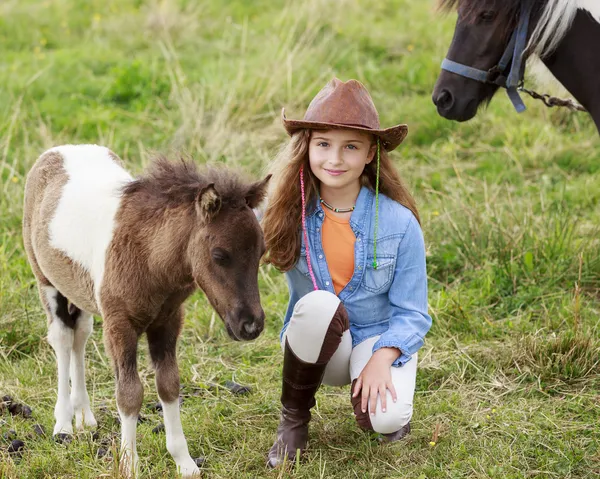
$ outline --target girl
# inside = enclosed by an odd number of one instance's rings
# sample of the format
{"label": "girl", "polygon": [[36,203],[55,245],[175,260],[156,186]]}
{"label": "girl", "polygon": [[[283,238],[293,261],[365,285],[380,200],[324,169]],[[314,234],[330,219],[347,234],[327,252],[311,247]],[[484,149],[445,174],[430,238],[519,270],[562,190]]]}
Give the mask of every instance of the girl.
{"label": "girl", "polygon": [[273,192],[263,219],[268,262],[287,274],[290,298],[280,338],[284,353],[281,417],[276,440],[268,455],[269,466],[275,467],[287,459],[291,461],[306,448],[311,407],[315,405],[315,394],[321,384],[340,385],[352,383],[351,401],[358,424],[363,428],[382,433],[385,441],[399,440],[409,432],[416,375],[417,353],[431,325],[431,319],[427,312],[427,285],[424,243],[415,202],[401,181],[388,156],[403,140],[408,132],[406,124],[380,130],[378,114],[366,88],[356,80],[345,82],[333,78],[317,95],[310,104],[303,120],[287,120],[282,111],[283,125],[292,139],[276,163]]}

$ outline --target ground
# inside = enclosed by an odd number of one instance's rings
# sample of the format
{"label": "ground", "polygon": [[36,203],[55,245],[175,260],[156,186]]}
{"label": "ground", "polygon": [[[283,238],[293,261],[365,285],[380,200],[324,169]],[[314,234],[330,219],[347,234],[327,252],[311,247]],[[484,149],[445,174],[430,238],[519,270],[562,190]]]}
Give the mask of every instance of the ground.
{"label": "ground", "polygon": [[[45,319],[23,248],[20,229],[25,174],[40,153],[52,145],[89,142],[107,145],[120,155],[133,174],[142,171],[154,152],[190,154],[198,163],[223,163],[258,179],[286,137],[278,116],[283,105],[289,118],[300,118],[310,99],[331,76],[359,79],[367,85],[378,107],[383,127],[406,121],[411,132],[392,157],[419,204],[426,241],[433,328],[420,355],[412,434],[400,443],[382,446],[376,436],[359,431],[352,417],[348,388],[324,387],[318,395],[306,461],[276,472],[263,467],[277,424],[281,358],[277,337],[286,306],[287,288],[281,273],[263,266],[259,274],[262,302],[267,316],[265,333],[254,343],[233,343],[200,292],[189,299],[179,353],[184,399],[182,416],[192,455],[205,457],[204,478],[348,477],[371,478],[591,478],[600,475],[598,408],[600,400],[600,244],[600,147],[596,129],[586,114],[551,110],[527,98],[528,111],[517,116],[505,95],[499,95],[473,122],[458,124],[439,118],[430,99],[441,61],[452,38],[454,17],[437,14],[431,1],[386,0],[228,1],[7,0],[0,5],[0,340],[0,392],[32,406],[33,419],[0,415],[0,433],[13,429],[26,444],[21,460],[9,458],[7,439],[0,437],[0,478],[116,477],[114,460],[96,457],[101,441],[118,432],[112,372],[104,352],[100,317],[88,346],[88,388],[100,425],[100,441],[83,434],[67,446],[31,433],[35,422],[51,433],[57,378],[53,354],[45,338]],[[144,344],[139,365],[145,389],[144,422],[138,428],[138,446],[144,478],[173,477],[174,464],[166,450],[163,433],[151,433],[162,418],[146,406],[157,399]],[[245,397],[208,385],[231,380],[253,388]]]}

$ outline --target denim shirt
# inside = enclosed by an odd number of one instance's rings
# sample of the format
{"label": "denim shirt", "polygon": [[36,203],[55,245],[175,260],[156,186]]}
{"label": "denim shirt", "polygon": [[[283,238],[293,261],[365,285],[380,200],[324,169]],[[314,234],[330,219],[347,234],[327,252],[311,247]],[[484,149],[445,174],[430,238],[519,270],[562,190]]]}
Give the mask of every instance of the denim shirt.
{"label": "denim shirt", "polygon": [[[423,235],[418,222],[409,209],[383,195],[379,194],[379,225],[377,239],[377,269],[373,267],[374,252],[375,194],[371,189],[363,186],[356,201],[356,206],[350,218],[350,225],[356,237],[355,247],[354,270],[351,280],[340,292],[338,296],[348,312],[353,348],[366,339],[381,335],[373,347],[373,352],[383,347],[396,347],[402,353],[392,366],[402,366],[424,344],[424,337],[430,328],[432,320],[428,313],[426,263]],[[306,223],[312,267],[319,289],[335,292],[323,249],[321,233],[325,215],[319,201],[307,208]],[[285,332],[296,303],[301,297],[314,290],[307,265],[306,246],[303,238],[299,259],[294,268],[286,273],[290,296],[281,336]]]}

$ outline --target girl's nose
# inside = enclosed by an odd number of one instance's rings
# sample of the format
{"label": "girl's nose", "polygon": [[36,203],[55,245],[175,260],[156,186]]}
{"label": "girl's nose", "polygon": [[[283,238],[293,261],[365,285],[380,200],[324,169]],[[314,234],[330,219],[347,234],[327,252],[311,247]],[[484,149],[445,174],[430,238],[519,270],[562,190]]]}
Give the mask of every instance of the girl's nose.
{"label": "girl's nose", "polygon": [[343,163],[343,156],[342,151],[337,151],[332,153],[332,157],[330,159],[331,163],[335,165],[338,165]]}

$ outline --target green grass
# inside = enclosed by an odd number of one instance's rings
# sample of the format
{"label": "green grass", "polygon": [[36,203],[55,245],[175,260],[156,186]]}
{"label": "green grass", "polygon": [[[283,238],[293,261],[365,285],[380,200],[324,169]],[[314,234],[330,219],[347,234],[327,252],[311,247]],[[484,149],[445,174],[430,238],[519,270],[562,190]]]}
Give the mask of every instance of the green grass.
{"label": "green grass", "polygon": [[[253,344],[232,343],[200,292],[190,298],[179,350],[181,374],[186,396],[181,416],[193,456],[206,456],[205,478],[353,477],[384,478],[591,478],[600,475],[598,408],[600,397],[600,152],[596,128],[586,115],[550,110],[525,98],[529,111],[518,116],[502,93],[470,123],[454,124],[439,117],[429,97],[451,38],[454,18],[436,15],[431,1],[223,1],[9,0],[0,4],[0,293],[0,391],[33,406],[34,420],[0,416],[0,434],[14,428],[27,447],[20,462],[6,455],[6,441],[0,437],[0,478],[117,477],[115,461],[95,458],[99,444],[83,434],[67,447],[31,433],[35,421],[52,432],[56,382],[54,356],[45,339],[45,320],[22,245],[20,229],[24,178],[40,152],[56,144],[89,142],[107,145],[122,157],[131,171],[139,173],[155,152],[187,152],[200,163],[224,163],[253,177],[260,176],[286,137],[278,117],[283,105],[289,118],[299,117],[312,97],[332,75],[365,81],[378,107],[383,125],[408,122],[411,134],[392,157],[419,202],[427,244],[433,328],[421,353],[412,434],[400,443],[385,446],[357,428],[352,417],[348,388],[324,388],[318,395],[306,461],[276,472],[263,467],[277,424],[281,360],[277,337],[288,297],[284,278],[271,268],[261,268],[259,280],[267,322],[265,333]],[[103,348],[99,318],[88,348],[88,386],[103,438],[118,432],[112,373]],[[174,465],[165,448],[164,435],[150,432],[161,417],[144,407],[148,421],[138,427],[138,447],[144,477],[173,477]],[[157,400],[145,347],[140,360],[146,405]],[[254,388],[245,398],[205,386],[232,379]]]}

